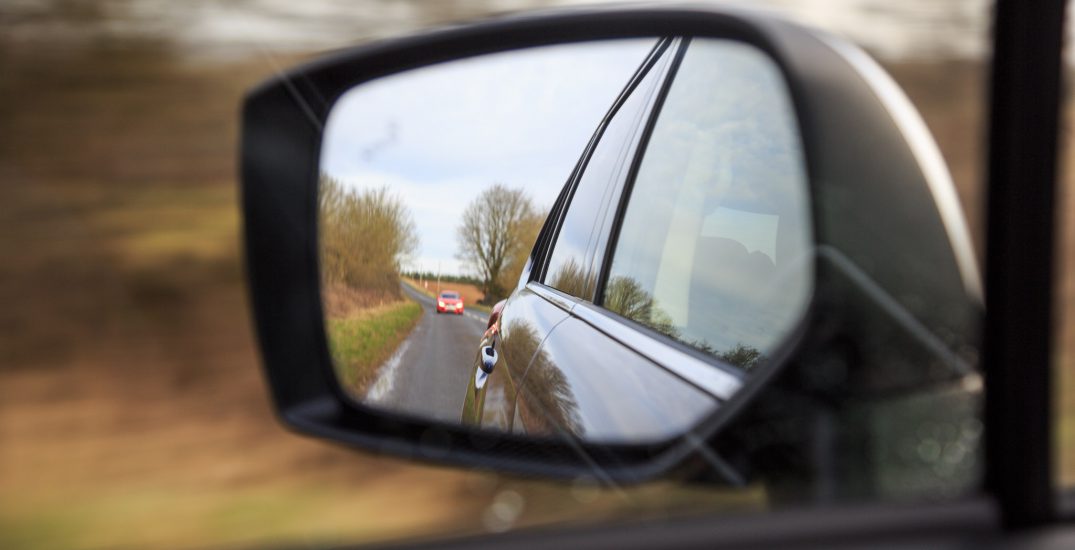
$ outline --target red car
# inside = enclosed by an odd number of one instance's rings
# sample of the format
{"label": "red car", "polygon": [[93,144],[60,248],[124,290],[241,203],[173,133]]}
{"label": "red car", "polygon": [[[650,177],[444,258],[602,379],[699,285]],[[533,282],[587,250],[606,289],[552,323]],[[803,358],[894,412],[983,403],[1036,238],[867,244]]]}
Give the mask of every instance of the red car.
{"label": "red car", "polygon": [[460,315],[464,313],[464,305],[462,297],[458,292],[445,290],[441,292],[437,299],[436,310],[437,313],[455,313]]}

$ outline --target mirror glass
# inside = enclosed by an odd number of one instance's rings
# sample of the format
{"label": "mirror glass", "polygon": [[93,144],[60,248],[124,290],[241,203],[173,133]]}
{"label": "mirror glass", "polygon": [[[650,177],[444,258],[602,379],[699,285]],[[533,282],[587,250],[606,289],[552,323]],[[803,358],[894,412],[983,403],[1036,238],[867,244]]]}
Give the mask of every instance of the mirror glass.
{"label": "mirror glass", "polygon": [[336,101],[324,129],[319,182],[319,247],[326,334],[339,384],[355,402],[398,414],[493,431],[606,443],[656,443],[682,434],[736,393],[801,320],[813,288],[809,251],[813,243],[803,153],[791,100],[778,67],[758,48],[730,40],[671,38],[626,39],[565,44],[496,53],[424,67],[359,84]]}

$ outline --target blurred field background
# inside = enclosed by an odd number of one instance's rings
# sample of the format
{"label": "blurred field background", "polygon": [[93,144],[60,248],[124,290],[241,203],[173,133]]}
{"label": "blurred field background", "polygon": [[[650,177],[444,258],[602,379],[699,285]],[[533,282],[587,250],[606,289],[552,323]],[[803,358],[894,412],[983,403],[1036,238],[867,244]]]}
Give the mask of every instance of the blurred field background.
{"label": "blurred field background", "polygon": [[[236,176],[238,106],[244,89],[317,51],[501,10],[543,5],[537,1],[318,1],[299,9],[277,0],[163,2],[158,0],[12,1],[0,5],[0,258],[0,519],[0,548],[88,548],[312,546],[495,531],[524,526],[750,508],[759,496],[681,487],[670,480],[624,491],[599,491],[580,484],[556,484],[415,464],[353,452],[289,434],[273,419],[259,369],[242,278]],[[980,238],[983,83],[982,57],[957,53],[881,58],[921,110],[948,160],[978,243]],[[1075,377],[1070,373],[1075,340],[1075,255],[1064,254],[1058,388],[1072,388],[1059,398],[1062,478],[1075,484]],[[1064,251],[1075,245],[1075,221],[1064,217]],[[1063,212],[1071,212],[1075,199],[1065,184]],[[1075,154],[1066,140],[1065,159]]]}

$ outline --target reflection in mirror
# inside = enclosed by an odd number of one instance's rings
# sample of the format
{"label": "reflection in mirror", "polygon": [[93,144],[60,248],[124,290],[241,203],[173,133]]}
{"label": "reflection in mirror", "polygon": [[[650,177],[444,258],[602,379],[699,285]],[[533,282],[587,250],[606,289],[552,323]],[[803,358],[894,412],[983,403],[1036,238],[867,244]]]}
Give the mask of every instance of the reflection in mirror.
{"label": "reflection in mirror", "polygon": [[545,217],[603,115],[656,42],[653,38],[552,46],[483,56],[418,69],[359,85],[342,96],[331,111],[323,137],[320,186],[320,244],[323,297],[330,347],[340,383],[355,399],[405,413],[457,422],[490,307],[513,290]]}
{"label": "reflection in mirror", "polygon": [[663,104],[634,182],[631,200],[625,212],[604,297],[604,307],[748,372],[764,362],[801,318],[812,292],[812,236],[805,168],[794,112],[777,67],[756,49],[739,43],[695,40],[688,46]]}
{"label": "reflection in mirror", "polygon": [[[760,53],[739,64],[723,59],[709,60],[722,79],[676,75],[676,57],[691,41],[649,38],[558,45],[492,54],[425,67],[360,84],[342,96],[331,110],[322,142],[319,212],[322,294],[328,342],[339,384],[354,401],[397,414],[502,432],[618,443],[645,443],[674,437],[711,412],[743,384],[743,375],[714,363],[696,380],[571,316],[570,305],[539,283],[519,282],[538,236],[566,184],[570,192],[566,214],[552,217],[547,225],[557,271],[545,284],[590,302],[595,290],[604,289],[601,306],[676,339],[707,337],[704,345],[724,345],[702,326],[713,319],[687,313],[674,283],[695,284],[682,250],[738,227],[748,250],[761,250],[777,261],[788,256],[777,233],[793,231],[808,243],[807,219],[784,218],[740,201],[728,189],[768,188],[736,172],[743,167],[770,161],[769,178],[800,167],[796,137],[785,89],[772,61]],[[662,114],[647,149],[641,145],[644,123],[660,109],[659,90],[690,87],[695,97],[776,97],[779,115],[747,109],[737,119],[720,119],[722,135],[761,139],[761,145],[740,149],[758,157],[732,162],[728,139],[703,135],[715,118],[704,115],[698,128],[687,117],[664,130]],[[719,359],[749,369],[787,327],[777,326],[765,346],[719,349]],[[803,173],[771,185],[795,187],[785,201],[800,214],[807,208]],[[633,157],[646,154],[633,197],[620,201]],[[616,247],[612,275],[603,285],[598,279],[605,246]],[[624,227],[618,241],[613,236],[618,206],[627,204],[626,220],[650,230]],[[661,177],[670,192],[657,201],[648,196]],[[724,284],[719,268],[710,266],[708,288]],[[810,290],[808,280],[787,282],[786,288]],[[661,252],[668,240],[679,240],[678,252]],[[731,327],[728,339],[751,331],[751,327]],[[777,321],[802,314],[797,310],[778,313]],[[674,211],[688,203],[698,208],[686,215]],[[500,312],[495,323],[488,323],[493,306]],[[802,307],[794,300],[775,307]]]}

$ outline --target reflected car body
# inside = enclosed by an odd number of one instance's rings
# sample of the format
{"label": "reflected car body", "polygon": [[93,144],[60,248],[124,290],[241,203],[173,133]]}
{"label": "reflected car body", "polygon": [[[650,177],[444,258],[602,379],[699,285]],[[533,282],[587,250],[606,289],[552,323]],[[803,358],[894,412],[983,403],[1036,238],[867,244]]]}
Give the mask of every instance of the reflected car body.
{"label": "reflected car body", "polygon": [[452,313],[460,315],[464,314],[464,304],[461,294],[455,291],[446,290],[439,293],[437,298],[436,309],[436,313]]}
{"label": "reflected car body", "polygon": [[[624,337],[635,340],[647,337],[633,322],[601,308],[591,307],[599,269],[580,277],[554,278],[549,249],[555,235],[568,233],[561,212],[570,207],[580,212],[585,227],[592,218],[610,220],[593,231],[601,234],[585,240],[609,242],[614,193],[596,193],[604,199],[595,203],[576,190],[568,207],[568,193],[588,184],[587,176],[613,166],[600,160],[602,146],[637,152],[640,147],[637,128],[656,105],[657,92],[671,74],[674,52],[687,46],[679,39],[662,39],[654,47],[596,132],[601,144],[584,154],[542,231],[519,285],[490,320],[490,328],[483,337],[463,406],[463,423],[536,437],[584,437],[587,442],[657,442],[688,430],[742,387],[743,371],[727,365],[702,364],[678,346],[656,345],[669,362],[705,370],[692,379],[663,364],[651,353],[647,354],[623,342]],[[483,349],[489,345],[499,352],[492,373],[482,373]],[[630,155],[612,155],[622,164],[630,164]],[[615,365],[616,372],[605,372],[602,365]]]}

